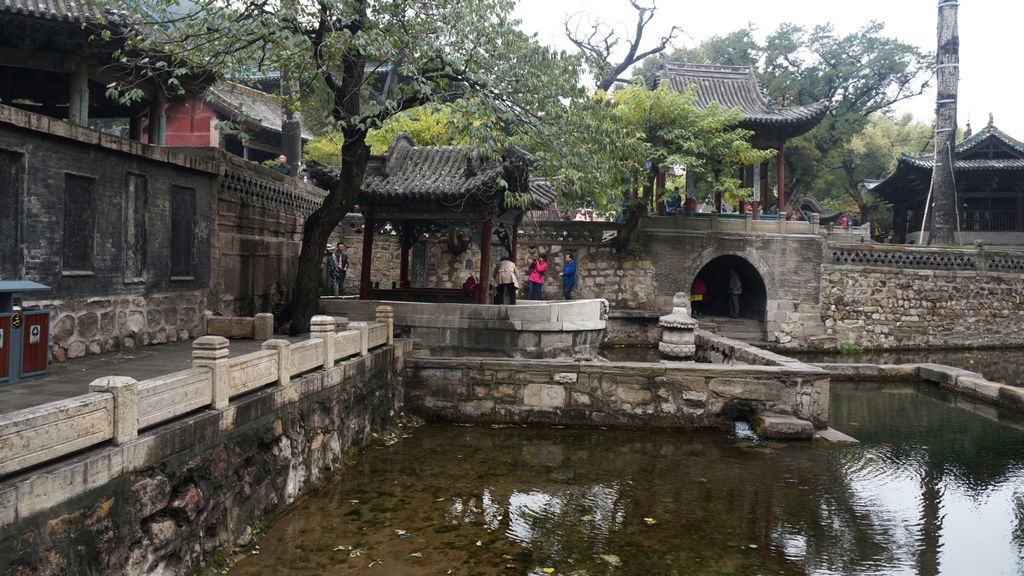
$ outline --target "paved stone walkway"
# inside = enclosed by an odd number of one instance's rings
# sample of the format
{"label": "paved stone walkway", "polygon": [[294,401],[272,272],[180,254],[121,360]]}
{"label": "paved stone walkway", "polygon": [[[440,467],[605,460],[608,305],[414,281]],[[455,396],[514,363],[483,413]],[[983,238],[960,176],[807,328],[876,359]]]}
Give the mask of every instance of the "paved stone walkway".
{"label": "paved stone walkway", "polygon": [[[104,376],[126,376],[142,380],[186,369],[191,366],[192,341],[178,342],[88,356],[59,363],[51,362],[47,376],[23,380],[12,384],[6,383],[0,384],[0,414],[14,411],[87,393],[91,381]],[[262,343],[254,340],[231,340],[230,355],[236,356],[260,350]],[[309,336],[289,337],[275,335],[275,337],[295,341],[305,340]]]}

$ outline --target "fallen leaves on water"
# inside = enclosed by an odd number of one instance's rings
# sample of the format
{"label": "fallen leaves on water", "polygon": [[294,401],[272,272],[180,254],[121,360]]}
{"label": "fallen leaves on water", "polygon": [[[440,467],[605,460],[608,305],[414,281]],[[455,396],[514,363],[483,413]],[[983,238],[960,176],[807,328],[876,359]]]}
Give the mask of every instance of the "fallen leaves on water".
{"label": "fallen leaves on water", "polygon": [[594,520],[594,516],[590,515],[586,515],[581,518],[582,521],[589,522]]}
{"label": "fallen leaves on water", "polygon": [[409,557],[420,558],[424,555],[420,552],[409,553]]}
{"label": "fallen leaves on water", "polygon": [[376,558],[371,557],[371,561],[369,565],[368,564],[368,568],[372,568],[375,565],[379,564],[383,564],[381,560]]}
{"label": "fallen leaves on water", "polygon": [[402,529],[395,529],[394,531],[398,536],[404,535],[408,533],[406,530]]}
{"label": "fallen leaves on water", "polygon": [[477,540],[475,544],[477,545],[475,546],[482,546],[482,542],[481,540]]}
{"label": "fallen leaves on water", "polygon": [[349,554],[350,558],[362,556],[365,552],[365,550],[361,549],[353,549]]}
{"label": "fallen leaves on water", "polygon": [[600,559],[614,567],[618,567],[622,565],[622,561],[617,555],[609,554],[599,555]]}
{"label": "fallen leaves on water", "polygon": [[649,517],[644,517],[643,520],[644,524],[648,526],[653,526],[657,524],[658,523],[656,519]]}
{"label": "fallen leaves on water", "polygon": [[353,549],[353,545],[340,545],[334,548],[333,547],[333,551],[350,551]]}
{"label": "fallen leaves on water", "polygon": [[543,569],[543,572],[547,574],[551,574],[555,572],[555,568],[549,567],[547,567]]}

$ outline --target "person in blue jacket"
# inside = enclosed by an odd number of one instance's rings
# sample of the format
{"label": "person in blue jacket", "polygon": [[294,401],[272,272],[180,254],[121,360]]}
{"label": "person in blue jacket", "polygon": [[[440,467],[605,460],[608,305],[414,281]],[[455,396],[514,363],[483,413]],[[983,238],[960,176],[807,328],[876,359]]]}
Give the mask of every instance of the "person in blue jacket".
{"label": "person in blue jacket", "polygon": [[572,292],[577,280],[577,266],[572,254],[566,254],[564,267],[560,275],[562,279],[563,296],[565,300],[572,300]]}

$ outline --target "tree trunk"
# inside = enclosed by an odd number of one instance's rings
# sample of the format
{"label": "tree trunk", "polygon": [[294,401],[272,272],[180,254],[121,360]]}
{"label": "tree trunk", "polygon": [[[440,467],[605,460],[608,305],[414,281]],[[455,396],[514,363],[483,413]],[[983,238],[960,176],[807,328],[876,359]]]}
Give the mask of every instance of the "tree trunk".
{"label": "tree trunk", "polygon": [[[323,257],[330,234],[353,207],[361,189],[369,157],[369,148],[365,142],[367,131],[358,120],[360,116],[365,74],[365,56],[356,49],[345,55],[338,78],[328,71],[324,79],[332,89],[334,98],[332,116],[340,125],[347,126],[343,130],[342,160],[340,174],[317,171],[311,162],[314,175],[326,186],[329,192],[322,205],[309,216],[304,223],[303,238],[291,300],[282,312],[279,327],[287,326],[287,331],[292,335],[308,332],[312,316],[318,312]],[[365,0],[358,0],[353,7],[353,16],[345,27],[352,35],[361,32],[365,24],[367,8]]]}
{"label": "tree trunk", "polygon": [[934,204],[934,235],[930,235],[927,243],[951,244],[955,243],[956,219],[956,194],[953,170],[953,150],[955,146],[959,60],[959,45],[957,23],[957,3],[949,0],[940,0],[938,12],[937,92],[936,113],[935,150],[932,180]]}

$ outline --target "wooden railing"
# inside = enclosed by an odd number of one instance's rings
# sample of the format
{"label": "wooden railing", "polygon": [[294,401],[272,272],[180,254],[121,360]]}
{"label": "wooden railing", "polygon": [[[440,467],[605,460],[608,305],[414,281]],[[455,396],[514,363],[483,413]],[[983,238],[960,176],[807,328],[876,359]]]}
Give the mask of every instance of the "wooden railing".
{"label": "wooden railing", "polygon": [[287,386],[294,377],[317,370],[329,370],[339,361],[368,354],[370,349],[393,344],[393,312],[390,306],[379,306],[376,322],[351,322],[346,331],[336,332],[334,319],[326,315],[312,318],[310,340],[292,343],[285,340],[267,340],[262,344],[263,350],[231,358],[228,339],[220,336],[204,336],[193,341],[192,368],[142,381],[120,376],[110,376],[94,380],[90,385],[90,393],[18,411],[0,415],[0,476],[11,474],[111,440],[118,445],[137,437],[139,431],[204,408],[225,409],[233,397],[240,396],[272,384]]}

